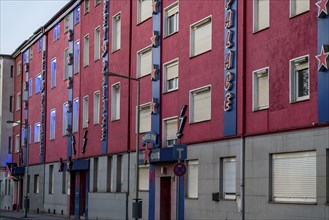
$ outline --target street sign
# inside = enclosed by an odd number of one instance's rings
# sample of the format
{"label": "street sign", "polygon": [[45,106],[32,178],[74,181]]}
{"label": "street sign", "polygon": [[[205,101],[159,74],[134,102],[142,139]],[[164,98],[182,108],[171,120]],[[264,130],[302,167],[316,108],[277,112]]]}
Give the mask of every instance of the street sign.
{"label": "street sign", "polygon": [[175,164],[173,168],[174,173],[176,174],[174,175],[181,177],[179,176],[184,176],[184,175],[186,172],[186,167],[184,163],[179,162]]}

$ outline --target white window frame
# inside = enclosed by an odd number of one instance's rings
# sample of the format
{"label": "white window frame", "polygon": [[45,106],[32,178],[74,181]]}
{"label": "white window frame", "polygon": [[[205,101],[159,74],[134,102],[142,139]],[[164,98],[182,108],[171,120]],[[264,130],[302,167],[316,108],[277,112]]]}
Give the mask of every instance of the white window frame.
{"label": "white window frame", "polygon": [[[197,160],[188,160],[187,163],[187,195],[186,193],[187,198],[197,199],[198,197],[198,182],[199,173],[198,175],[199,169],[199,161]],[[196,166],[196,179],[191,180],[191,166]],[[191,189],[195,190],[195,192],[193,191],[191,191]]]}
{"label": "white window frame", "polygon": [[[39,143],[41,140],[41,126],[40,122],[38,122],[34,124],[34,143]],[[39,127],[38,132],[36,132],[36,127]]]}
{"label": "white window frame", "polygon": [[20,148],[20,134],[16,134],[18,135],[15,135],[15,151],[16,153],[19,152]]}
{"label": "white window frame", "polygon": [[86,96],[84,96],[83,99],[83,121],[82,125],[83,123],[83,128],[88,128],[89,120],[89,99],[88,95]]}
{"label": "white window frame", "polygon": [[68,107],[68,102],[65,102],[63,105],[63,114],[62,129],[62,135],[65,136],[67,135],[68,121],[68,115],[67,111]]}
{"label": "white window frame", "polygon": [[33,81],[31,77],[29,80],[29,86],[28,90],[29,88],[28,96],[31,97],[32,97],[33,91]]}
{"label": "white window frame", "polygon": [[35,194],[39,194],[40,184],[40,175],[39,174],[35,174],[34,177],[34,192]]}
{"label": "white window frame", "polygon": [[21,98],[22,100],[21,92],[18,92],[16,95],[16,111],[20,110],[21,108],[21,100],[22,102]]}
{"label": "white window frame", "polygon": [[[163,119],[163,146],[171,147],[175,144],[177,143],[177,139],[176,134],[178,131],[178,117],[176,116],[172,117],[170,117]],[[175,137],[176,138],[168,140],[167,138],[168,134],[168,123],[174,123],[176,124],[176,128]]]}
{"label": "white window frame", "polygon": [[121,31],[122,27],[121,12],[117,12],[112,18],[112,52],[114,52],[120,49],[121,47]]}
{"label": "white window frame", "polygon": [[[290,103],[298,102],[300,101],[309,100],[310,98],[310,64],[309,55],[305,55],[290,60],[289,65],[289,69],[290,75],[289,79],[290,83]],[[306,62],[308,63],[308,95],[298,97],[298,87],[297,82],[296,65],[298,63],[303,63]]]}
{"label": "white window frame", "polygon": [[[141,23],[147,20],[152,17],[152,12],[153,14],[152,9],[152,0],[137,0],[137,24]],[[143,8],[141,7],[144,7],[144,10],[147,9],[147,6],[149,7],[148,10],[150,10],[148,15],[147,13],[146,16],[142,18],[142,14]],[[142,2],[146,2],[151,5],[150,5],[145,6]]]}
{"label": "white window frame", "polygon": [[[309,11],[310,9],[310,1],[308,0],[290,0],[290,18],[292,18],[299,15]],[[299,12],[296,11],[297,9],[296,5],[297,1],[303,2],[307,2],[308,4],[307,8]]]}
{"label": "white window frame", "polygon": [[[270,24],[270,0],[253,0],[253,33],[254,33],[258,32],[267,28],[269,28]],[[268,1],[268,20],[264,27],[259,27],[259,9],[259,1]]]}
{"label": "white window frame", "polygon": [[[50,140],[54,140],[55,138],[56,122],[56,109],[51,109],[50,114],[50,124],[49,122],[50,128],[49,132],[50,136]],[[55,117],[52,125],[52,115],[53,111],[55,115],[54,115]]]}
{"label": "white window frame", "polygon": [[[189,95],[189,101],[190,105],[189,112],[189,122],[190,124],[199,122],[211,120],[211,104],[212,100],[211,95],[212,90],[211,85],[207,85],[196,89],[190,90]],[[210,99],[209,118],[199,119],[201,120],[195,120],[195,114],[193,108],[194,110],[194,96],[201,93],[207,92],[208,90],[210,94]]]}
{"label": "white window frame", "polygon": [[95,7],[99,5],[101,2],[101,0],[95,0]]}
{"label": "white window frame", "polygon": [[116,83],[111,86],[111,93],[112,97],[111,102],[111,119],[112,121],[119,120],[120,118],[120,107],[121,91],[121,87],[120,82]]}
{"label": "white window frame", "polygon": [[[163,64],[163,93],[165,93],[173,91],[178,90],[179,83],[179,59],[177,58]],[[176,87],[171,89],[169,88],[168,71],[168,67],[171,67],[175,65],[177,65],[178,67],[177,66],[178,71],[177,76],[178,77],[174,78],[173,79],[176,84]]]}
{"label": "white window frame", "polygon": [[16,75],[19,76],[22,72],[22,64],[20,60],[17,64],[17,71]]}
{"label": "white window frame", "polygon": [[[93,106],[93,123],[94,125],[99,124],[100,118],[100,92],[99,90],[95,92],[94,91],[94,95],[93,99],[94,97],[93,101],[94,99]],[[96,93],[98,96],[98,103],[95,102]]]}
{"label": "white window frame", "polygon": [[149,189],[149,165],[139,165],[139,191],[148,191]]}
{"label": "white window frame", "polygon": [[[280,153],[271,155],[271,197],[270,199],[275,202],[296,203],[308,203],[315,204],[317,197],[317,164],[316,151],[303,151],[305,152],[300,152]],[[304,182],[302,181],[307,180]]]}
{"label": "white window frame", "polygon": [[[222,158],[222,185],[223,199],[231,200],[235,200],[236,198],[236,174],[236,166],[237,164],[236,157],[228,157],[226,158]],[[232,171],[234,170],[234,172],[227,172],[227,171],[229,164],[233,164],[231,165],[234,166]],[[234,189],[229,189],[232,188]]]}
{"label": "white window frame", "polygon": [[[74,44],[73,48],[74,52],[74,58],[73,62],[74,68],[74,74],[75,74],[79,73],[80,69],[80,41],[79,39],[75,41]],[[76,54],[76,48],[78,48],[78,54]]]}
{"label": "white window frame", "polygon": [[49,174],[48,190],[48,194],[54,194],[55,182],[54,169],[54,165],[52,164],[53,165],[49,165],[49,169],[48,176]]}
{"label": "white window frame", "polygon": [[[137,52],[137,78],[140,78],[146,76],[150,74],[152,70],[152,47],[151,45],[148,46],[142,49]],[[142,66],[141,61],[142,55],[146,54],[147,53],[151,53],[150,55],[151,59],[150,65],[149,68],[150,68],[148,72],[142,73]],[[145,63],[144,65],[146,65]]]}
{"label": "white window frame", "polygon": [[[179,30],[179,2],[177,1],[168,6],[164,9],[164,27],[163,25],[164,33],[164,37],[167,37],[172,35],[178,32]],[[175,30],[171,33],[169,33],[170,28],[169,25],[169,19],[171,16],[175,16],[177,18],[175,19],[176,25],[176,30]]]}
{"label": "white window frame", "polygon": [[[212,15],[210,15],[190,25],[190,58],[207,52],[212,50]],[[207,25],[210,25],[210,39],[207,40],[211,41],[209,43],[210,48],[206,48],[200,51],[195,51],[196,43],[198,42],[195,42],[195,30],[196,30],[205,26]]]}
{"label": "white window frame", "polygon": [[[56,83],[57,71],[57,60],[55,56],[52,60],[51,58],[51,88],[52,88],[56,87]],[[53,71],[53,63],[55,63],[55,67],[56,67]]]}
{"label": "white window frame", "polygon": [[69,29],[69,15],[67,15],[64,19],[64,33],[67,33]]}
{"label": "white window frame", "polygon": [[94,33],[94,61],[96,61],[100,59],[100,53],[101,37],[101,31],[100,26],[99,26],[95,28]]}
{"label": "white window frame", "polygon": [[[79,99],[77,98],[75,98],[72,103],[72,117],[73,115],[72,120],[73,118],[72,123],[72,132],[74,133],[78,132],[79,128]],[[78,106],[76,112],[76,117],[74,117],[75,110],[74,109],[74,104],[77,100],[77,104]]]}
{"label": "white window frame", "polygon": [[63,76],[63,80],[67,80],[69,76],[67,75],[69,75],[68,71],[69,67],[68,69],[69,64],[68,66],[69,49],[67,48],[65,48],[64,51],[64,63]]}
{"label": "white window frame", "polygon": [[[140,133],[143,133],[151,131],[151,104],[150,102],[147,102],[149,103],[141,104],[139,108],[141,112],[141,117],[142,115],[142,111],[148,109],[149,109],[149,119],[148,117],[147,121],[150,121],[149,125],[146,124],[142,124],[145,122],[142,120],[142,116],[140,119]],[[137,115],[138,113],[136,110],[136,118],[137,120]],[[136,125],[136,132],[137,130],[137,123]],[[137,111],[137,107],[136,105],[136,109]]]}
{"label": "white window frame", "polygon": [[90,1],[88,0],[84,0],[84,15],[88,13],[90,10]]}
{"label": "white window frame", "polygon": [[[264,109],[268,109],[269,107],[269,67],[267,67],[253,71],[253,97],[252,101],[253,105],[253,111],[263,110]],[[259,96],[258,86],[259,82],[259,78],[264,77],[266,76],[267,74],[267,85],[268,87],[267,102],[268,100],[267,105],[261,106],[259,105],[258,94]]]}
{"label": "white window frame", "polygon": [[83,56],[83,66],[85,67],[89,65],[89,57],[90,53],[89,55],[90,39],[89,34],[88,34],[84,36],[84,40],[83,51],[84,51]]}

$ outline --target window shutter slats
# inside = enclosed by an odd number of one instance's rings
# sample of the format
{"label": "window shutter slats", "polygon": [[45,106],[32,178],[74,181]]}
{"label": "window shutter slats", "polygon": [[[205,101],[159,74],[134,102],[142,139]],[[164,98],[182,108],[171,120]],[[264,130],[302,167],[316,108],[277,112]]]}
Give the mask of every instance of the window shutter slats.
{"label": "window shutter slats", "polygon": [[188,161],[188,197],[191,198],[197,198],[198,196],[198,161]]}
{"label": "window shutter slats", "polygon": [[141,3],[140,12],[140,21],[144,21],[145,20],[152,15],[152,1],[150,0],[139,0],[141,1],[140,5]]}
{"label": "window shutter slats", "polygon": [[210,119],[211,115],[211,107],[210,90],[205,90],[207,91],[198,92],[195,94],[193,94],[193,110],[194,122],[206,120]]}
{"label": "window shutter slats", "polygon": [[278,157],[273,156],[273,197],[274,201],[309,202],[316,202],[316,152],[302,152],[300,153],[283,154]]}
{"label": "window shutter slats", "polygon": [[178,5],[177,5],[173,7],[168,10],[167,11],[167,16],[169,17],[177,13],[178,13],[179,10]]}
{"label": "window shutter slats", "polygon": [[209,21],[208,23],[201,25],[194,30],[194,54],[198,54],[202,53],[211,49],[211,22]]}
{"label": "window shutter slats", "polygon": [[170,80],[178,77],[178,63],[173,64],[175,65],[169,65],[167,68],[167,80]]}
{"label": "window shutter slats", "polygon": [[166,140],[172,140],[177,139],[176,135],[177,131],[177,119],[172,119],[174,120],[168,120],[166,123]]}
{"label": "window shutter slats", "polygon": [[234,158],[230,158],[226,159],[228,160],[224,159],[223,164],[223,181],[224,179],[223,185],[224,198],[229,198],[233,196],[234,196],[235,199],[236,187],[236,159]]}
{"label": "window shutter slats", "polygon": [[140,114],[140,132],[147,132],[151,130],[151,110],[150,106],[143,106],[145,107],[141,107]]}
{"label": "window shutter slats", "polygon": [[266,74],[258,77],[258,106],[261,107],[267,107],[269,102],[269,91],[268,78],[268,74]]}
{"label": "window shutter slats", "polygon": [[264,29],[265,28],[269,26],[269,0],[258,0],[258,10],[257,8],[258,16],[258,30]]}
{"label": "window shutter slats", "polygon": [[151,50],[149,50],[145,52],[140,55],[140,73],[141,75],[139,76],[143,76],[149,74],[151,72],[152,58],[152,54]]}
{"label": "window shutter slats", "polygon": [[295,0],[295,10],[296,14],[299,14],[305,12],[309,10],[309,0]]}

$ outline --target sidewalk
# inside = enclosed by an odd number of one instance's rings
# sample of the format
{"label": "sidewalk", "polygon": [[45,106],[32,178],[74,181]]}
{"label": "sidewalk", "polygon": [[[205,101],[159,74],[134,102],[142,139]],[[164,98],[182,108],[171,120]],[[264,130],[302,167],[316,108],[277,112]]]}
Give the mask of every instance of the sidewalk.
{"label": "sidewalk", "polygon": [[15,219],[20,219],[39,220],[66,220],[71,218],[60,216],[53,215],[28,213],[27,216],[27,218],[24,218],[24,212],[10,211],[4,210],[0,210],[0,220]]}

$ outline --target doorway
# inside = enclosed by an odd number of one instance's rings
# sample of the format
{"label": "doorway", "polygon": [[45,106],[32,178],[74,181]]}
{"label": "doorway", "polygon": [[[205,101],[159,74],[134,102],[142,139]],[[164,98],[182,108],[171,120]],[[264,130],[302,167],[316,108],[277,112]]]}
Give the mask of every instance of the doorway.
{"label": "doorway", "polygon": [[171,218],[171,177],[161,177],[160,180],[160,220],[170,220]]}

